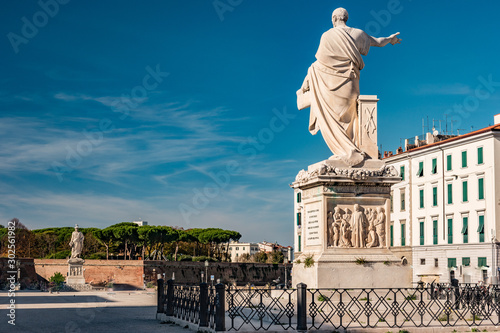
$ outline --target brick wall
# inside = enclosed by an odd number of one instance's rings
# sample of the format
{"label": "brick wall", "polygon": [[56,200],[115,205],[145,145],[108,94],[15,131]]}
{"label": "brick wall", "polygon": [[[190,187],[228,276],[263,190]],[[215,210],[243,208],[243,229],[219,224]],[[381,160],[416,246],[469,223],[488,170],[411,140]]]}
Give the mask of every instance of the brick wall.
{"label": "brick wall", "polygon": [[[136,260],[86,260],[84,264],[84,275],[86,283],[99,283],[112,281],[116,284],[124,284],[139,288],[143,288],[143,284],[144,262]],[[39,275],[48,280],[55,272],[59,272],[65,275],[68,271],[68,264],[66,259],[34,259],[36,271]]]}

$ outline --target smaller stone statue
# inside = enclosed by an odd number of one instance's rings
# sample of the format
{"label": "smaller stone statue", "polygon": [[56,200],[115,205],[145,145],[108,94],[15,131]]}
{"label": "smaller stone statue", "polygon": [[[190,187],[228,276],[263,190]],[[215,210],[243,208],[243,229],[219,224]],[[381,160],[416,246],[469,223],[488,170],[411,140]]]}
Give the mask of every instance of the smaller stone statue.
{"label": "smaller stone statue", "polygon": [[80,258],[83,247],[84,236],[83,236],[82,232],[79,231],[79,229],[78,225],[75,225],[75,230],[72,234],[71,240],[69,244],[72,248],[71,253],[71,259],[78,258]]}
{"label": "smaller stone statue", "polygon": [[333,244],[334,248],[339,246],[340,234],[340,230],[342,222],[342,215],[339,207],[335,207],[334,209],[335,213],[333,215],[333,225],[334,235]]}
{"label": "smaller stone statue", "polygon": [[377,219],[375,223],[375,226],[376,230],[379,240],[379,247],[383,247],[385,246],[386,218],[386,217],[384,209],[385,208],[379,207],[377,209],[378,214],[377,215]]}

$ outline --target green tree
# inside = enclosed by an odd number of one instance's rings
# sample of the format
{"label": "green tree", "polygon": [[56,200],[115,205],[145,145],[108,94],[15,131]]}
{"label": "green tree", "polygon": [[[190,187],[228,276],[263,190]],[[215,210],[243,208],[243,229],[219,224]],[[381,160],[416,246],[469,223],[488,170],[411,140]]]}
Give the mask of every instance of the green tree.
{"label": "green tree", "polygon": [[268,260],[269,260],[274,264],[283,263],[284,261],[284,255],[281,251],[277,250],[279,251],[275,251],[271,252],[271,253]]}
{"label": "green tree", "polygon": [[267,253],[266,253],[262,251],[255,253],[253,256],[255,262],[262,263],[266,263],[268,259],[268,257]]}

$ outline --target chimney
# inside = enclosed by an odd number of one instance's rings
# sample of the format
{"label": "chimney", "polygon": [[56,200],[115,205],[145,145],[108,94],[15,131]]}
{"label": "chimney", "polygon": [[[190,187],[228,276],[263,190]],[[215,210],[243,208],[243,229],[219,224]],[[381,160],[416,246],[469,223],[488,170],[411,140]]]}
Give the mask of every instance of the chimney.
{"label": "chimney", "polygon": [[500,114],[496,114],[494,117],[494,124],[496,125],[500,124]]}

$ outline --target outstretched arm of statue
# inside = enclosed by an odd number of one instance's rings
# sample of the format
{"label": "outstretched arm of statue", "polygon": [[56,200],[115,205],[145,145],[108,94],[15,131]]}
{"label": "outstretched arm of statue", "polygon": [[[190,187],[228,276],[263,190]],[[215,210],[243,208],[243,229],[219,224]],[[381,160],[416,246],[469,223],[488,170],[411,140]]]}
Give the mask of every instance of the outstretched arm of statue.
{"label": "outstretched arm of statue", "polygon": [[401,39],[397,37],[400,33],[398,32],[388,37],[381,37],[377,38],[375,37],[371,37],[371,46],[380,47],[382,47],[390,43],[393,45],[397,44],[401,44],[400,43],[402,39]]}

